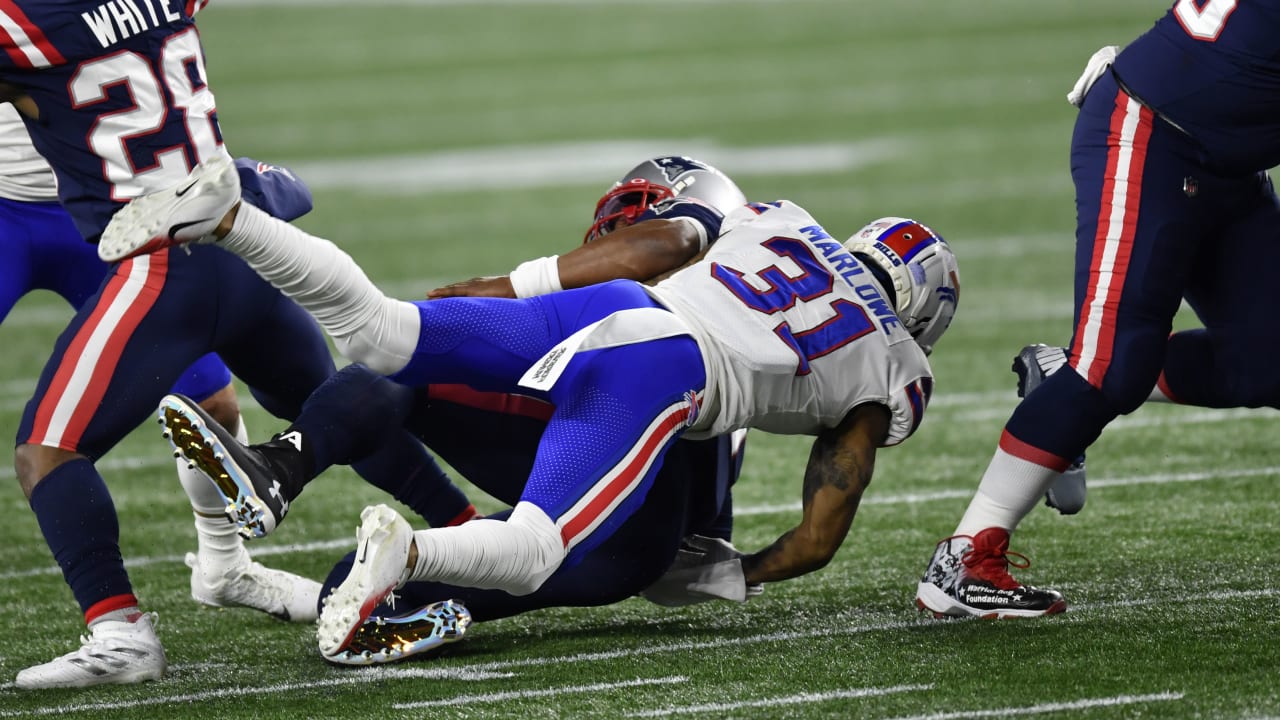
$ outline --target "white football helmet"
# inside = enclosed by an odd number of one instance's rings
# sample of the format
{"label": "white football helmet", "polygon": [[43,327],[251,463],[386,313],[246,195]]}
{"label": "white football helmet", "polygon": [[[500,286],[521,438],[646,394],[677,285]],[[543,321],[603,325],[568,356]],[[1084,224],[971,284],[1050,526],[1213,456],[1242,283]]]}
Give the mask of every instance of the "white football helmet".
{"label": "white football helmet", "polygon": [[887,290],[894,294],[896,313],[906,329],[927,355],[950,324],[957,308],[960,286],[957,260],[946,241],[926,226],[914,220],[898,217],[885,217],[868,224],[848,239],[843,245],[853,254],[868,263],[873,271],[880,270],[882,282],[887,279]]}
{"label": "white football helmet", "polygon": [[612,186],[598,202],[593,222],[585,237],[588,242],[611,231],[622,217],[631,222],[652,205],[662,200],[673,197],[694,198],[724,214],[747,203],[745,196],[729,177],[709,164],[684,156],[662,156],[647,160],[636,166]]}

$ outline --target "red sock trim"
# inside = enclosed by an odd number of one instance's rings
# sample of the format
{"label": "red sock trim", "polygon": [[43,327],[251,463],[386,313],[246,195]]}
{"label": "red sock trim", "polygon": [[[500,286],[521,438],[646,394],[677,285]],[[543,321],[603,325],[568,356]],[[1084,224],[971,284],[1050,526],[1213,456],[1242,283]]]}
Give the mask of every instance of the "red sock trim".
{"label": "red sock trim", "polygon": [[477,509],[470,503],[465,509],[447,523],[446,526],[450,527],[460,525],[479,516]]}
{"label": "red sock trim", "polygon": [[114,611],[130,607],[136,607],[138,604],[138,600],[133,594],[129,593],[110,597],[96,603],[91,606],[84,614],[86,624],[90,623],[101,616]]}

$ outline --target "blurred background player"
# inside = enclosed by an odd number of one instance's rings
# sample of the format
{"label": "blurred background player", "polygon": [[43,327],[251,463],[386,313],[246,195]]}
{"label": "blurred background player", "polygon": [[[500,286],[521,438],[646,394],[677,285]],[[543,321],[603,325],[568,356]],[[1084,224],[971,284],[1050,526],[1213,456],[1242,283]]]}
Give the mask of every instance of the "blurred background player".
{"label": "blurred background player", "polygon": [[[0,104],[0,259],[0,322],[5,318],[21,297],[36,289],[51,290],[79,310],[97,292],[110,268],[98,258],[96,248],[81,237],[67,212],[58,204],[54,176],[46,161],[35,151],[19,116],[11,105]],[[186,563],[192,568],[191,591],[195,600],[215,607],[242,606],[301,621],[312,621],[316,615],[306,607],[305,599],[319,590],[317,584],[264,567],[250,559],[236,531],[224,514],[225,503],[207,480],[180,460],[177,473],[192,504],[197,534],[197,553],[187,553]],[[229,371],[214,353],[201,358],[180,377],[173,390],[190,396],[242,438],[246,437]],[[243,192],[251,198],[261,194],[257,177],[260,165],[255,161],[238,160]]]}
{"label": "blurred background player", "polygon": [[[403,386],[354,363],[340,371],[310,397],[296,421],[269,442],[245,448],[215,421],[183,398],[167,398],[167,436],[217,483],[258,476],[280,481],[280,495],[259,494],[276,524],[307,482],[333,464],[345,464],[374,448],[390,427],[405,426],[472,483],[511,506],[518,502],[554,406],[530,395],[480,392],[462,385]],[[458,598],[482,621],[547,607],[597,605],[620,601],[646,590],[667,570],[682,539],[732,554],[732,487],[741,466],[746,430],[703,441],[681,440],[667,454],[644,507],[577,568],[556,573],[533,594],[518,596],[502,592],[414,583],[412,598]],[[729,178],[705,163],[687,157],[663,156],[647,160],[632,169],[600,199],[586,242],[559,262],[556,257],[525,263],[523,269],[555,261],[557,279],[563,270],[570,288],[591,282],[585,269],[604,280],[623,275],[637,279],[662,276],[686,263],[716,239],[721,215],[745,205],[747,199]],[[399,620],[382,619],[379,624],[400,633],[426,633],[411,653],[397,652],[397,658],[431,649],[447,609],[465,618],[463,606],[432,605]],[[431,292],[430,296],[515,296],[515,285],[529,291],[517,270],[515,277],[477,278]],[[654,600],[668,605],[710,599],[713,595],[690,596],[686,583],[677,589],[666,585],[651,592]],[[637,224],[644,226],[607,242],[599,239],[613,230]],[[350,568],[350,555],[329,576],[335,586]],[[341,661],[364,662],[359,653],[341,655]],[[240,490],[231,484],[226,502],[235,502]],[[691,544],[680,554],[686,558],[700,552]]]}
{"label": "blurred background player", "polygon": [[[556,405],[519,501],[505,521],[487,519],[417,532],[385,504],[364,509],[353,570],[328,598],[319,620],[318,645],[326,658],[341,654],[378,601],[409,580],[432,581],[522,595],[537,591],[560,567],[572,567],[613,535],[643,504],[666,452],[678,438],[707,439],[745,427],[817,436],[806,472],[802,524],[759,553],[730,561],[724,569],[741,595],[747,585],[795,577],[825,566],[843,542],[872,471],[876,448],[901,442],[917,428],[933,385],[926,354],[949,324],[958,299],[958,270],[948,245],[926,228],[912,221],[889,217],[862,229],[846,246],[832,239],[806,211],[787,201],[745,205],[723,220],[716,243],[697,261],[650,289],[629,279],[525,298],[448,298],[411,303],[387,298],[337,246],[236,203],[225,159],[198,167],[178,188],[136,199],[107,227],[100,249],[115,258],[176,241],[162,230],[202,214],[197,189],[231,207],[214,232],[218,246],[236,253],[314,315],[346,355],[403,384],[462,383],[483,390],[530,393]],[[563,284],[548,265],[540,270],[543,286]],[[868,267],[853,252],[881,257]],[[245,504],[254,522],[264,514]],[[602,239],[622,238],[626,228]]]}
{"label": "blurred background player", "polygon": [[[327,345],[315,322],[236,259],[209,247],[156,251],[113,266],[97,292],[85,302],[59,338],[20,424],[15,461],[18,479],[90,630],[79,649],[19,673],[14,684],[22,689],[137,682],[161,677],[168,664],[151,615],[142,613],[120,554],[118,521],[108,489],[93,463],[147,417],[189,364],[215,350],[266,410],[283,419],[295,416],[308,395],[336,370]],[[59,198],[83,238],[95,243],[109,220],[129,198],[169,187],[186,176],[193,164],[213,158],[226,163],[235,194],[218,202],[240,202],[240,176],[222,142],[214,99],[207,84],[203,53],[189,8],[156,7],[156,14],[121,14],[95,2],[44,3],[20,0],[1,4],[0,98],[19,109],[33,144],[56,174]],[[416,472],[415,494],[434,491],[432,525],[468,515],[469,502],[447,479],[415,439],[401,431],[355,469],[397,498],[406,467]],[[260,174],[262,215],[291,219],[311,207],[307,189],[288,172],[263,169]],[[313,612],[314,582],[298,582],[285,606],[301,616]],[[207,233],[209,225],[198,221],[166,229],[176,236]],[[177,193],[198,204],[209,201],[204,192],[189,188]]]}
{"label": "blurred background player", "polygon": [[[1064,365],[1028,392],[1006,425],[995,454],[954,534],[939,544],[916,593],[919,607],[940,616],[1031,617],[1062,612],[1067,606],[1060,592],[1023,585],[1008,573],[1008,536],[1057,476],[1095,440],[1114,417],[1133,411],[1154,393],[1187,404],[1210,407],[1280,407],[1280,376],[1273,367],[1280,340],[1274,309],[1280,302],[1280,285],[1267,277],[1280,263],[1280,203],[1266,171],[1280,163],[1280,1],[1178,0],[1152,28],[1115,55],[1105,48],[1094,56],[1068,99],[1080,107],[1072,141],[1072,169],[1077,206],[1074,332]],[[1205,327],[1172,335],[1173,319],[1184,298]]]}

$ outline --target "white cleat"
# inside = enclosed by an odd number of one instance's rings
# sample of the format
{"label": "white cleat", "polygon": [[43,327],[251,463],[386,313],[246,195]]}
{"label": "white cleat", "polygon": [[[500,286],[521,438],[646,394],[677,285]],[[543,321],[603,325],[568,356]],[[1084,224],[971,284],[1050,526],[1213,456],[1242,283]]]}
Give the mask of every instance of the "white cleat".
{"label": "white cleat", "polygon": [[195,167],[184,181],[171,188],[135,198],[114,214],[98,241],[98,257],[107,262],[115,262],[180,244],[201,241],[213,232],[226,214],[240,199],[240,183],[238,173],[230,156],[219,154]]}
{"label": "white cleat", "polygon": [[18,673],[14,685],[20,689],[76,688],[107,684],[129,684],[160,679],[167,669],[167,658],[155,631],[158,616],[154,613],[145,613],[134,622],[102,621],[95,624],[87,635],[81,636],[82,647],[44,664],[27,668]]}
{"label": "white cleat", "polygon": [[185,564],[192,569],[191,582],[191,595],[197,602],[215,608],[242,607],[257,610],[287,622],[314,622],[318,616],[317,608],[321,585],[313,580],[283,571],[266,567],[245,557],[245,562],[218,572],[214,570],[206,571],[195,553],[186,553]]}
{"label": "white cleat", "polygon": [[378,605],[408,578],[407,564],[414,531],[396,511],[385,505],[365,507],[361,515],[362,523],[357,532],[357,548],[354,563],[347,577],[328,597],[320,614],[317,636],[319,651],[327,658],[333,657],[345,649],[355,633]]}

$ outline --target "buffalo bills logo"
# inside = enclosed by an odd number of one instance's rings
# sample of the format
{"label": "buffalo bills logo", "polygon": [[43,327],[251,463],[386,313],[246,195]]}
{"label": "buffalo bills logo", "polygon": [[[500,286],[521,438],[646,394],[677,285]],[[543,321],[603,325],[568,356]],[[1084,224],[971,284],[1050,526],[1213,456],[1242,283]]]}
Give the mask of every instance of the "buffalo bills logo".
{"label": "buffalo bills logo", "polygon": [[684,400],[689,406],[690,410],[685,422],[686,427],[691,427],[695,424],[700,412],[701,399],[696,391],[689,390],[684,393]]}
{"label": "buffalo bills logo", "polygon": [[697,170],[709,170],[708,166],[691,158],[680,156],[669,156],[655,159],[651,161],[660,168],[669,182],[673,182],[682,175]]}

